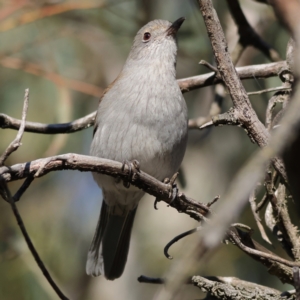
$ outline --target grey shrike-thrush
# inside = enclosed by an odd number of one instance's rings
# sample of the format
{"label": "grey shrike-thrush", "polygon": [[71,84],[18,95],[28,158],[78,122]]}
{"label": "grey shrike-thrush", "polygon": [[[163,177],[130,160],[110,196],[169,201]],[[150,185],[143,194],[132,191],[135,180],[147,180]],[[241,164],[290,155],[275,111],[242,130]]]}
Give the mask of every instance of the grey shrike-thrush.
{"label": "grey shrike-thrush", "polygon": [[[99,104],[95,122],[94,135],[90,151],[90,155],[122,162],[137,160],[142,170],[161,181],[172,176],[179,168],[186,149],[188,125],[186,104],[176,80],[176,57],[177,51],[176,34],[185,18],[180,18],[173,23],[163,20],[153,20],[140,29],[135,38],[130,52],[122,71],[112,84],[105,90]],[[134,186],[127,187],[118,179],[105,175],[94,173],[93,177],[103,192],[103,201],[100,216],[94,237],[88,253],[86,268],[87,274],[94,276],[104,274],[107,279],[113,280],[121,276],[125,267],[129,248],[131,231],[138,204],[145,192]]]}

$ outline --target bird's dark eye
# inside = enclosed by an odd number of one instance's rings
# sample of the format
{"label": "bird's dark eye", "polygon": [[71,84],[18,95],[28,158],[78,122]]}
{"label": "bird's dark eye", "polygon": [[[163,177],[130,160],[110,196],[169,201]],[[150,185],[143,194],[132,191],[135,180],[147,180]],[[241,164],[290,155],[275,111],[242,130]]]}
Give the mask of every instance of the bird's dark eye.
{"label": "bird's dark eye", "polygon": [[151,36],[152,35],[148,32],[145,32],[143,37],[143,41],[146,42],[150,40]]}

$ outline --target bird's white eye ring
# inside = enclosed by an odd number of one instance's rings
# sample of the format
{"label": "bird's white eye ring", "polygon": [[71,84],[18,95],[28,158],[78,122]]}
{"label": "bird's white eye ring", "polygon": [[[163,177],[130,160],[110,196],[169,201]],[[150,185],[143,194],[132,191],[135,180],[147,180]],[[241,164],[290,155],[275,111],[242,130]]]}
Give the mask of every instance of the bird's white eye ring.
{"label": "bird's white eye ring", "polygon": [[143,36],[143,42],[148,42],[150,39],[151,38],[151,34],[149,32],[145,32]]}

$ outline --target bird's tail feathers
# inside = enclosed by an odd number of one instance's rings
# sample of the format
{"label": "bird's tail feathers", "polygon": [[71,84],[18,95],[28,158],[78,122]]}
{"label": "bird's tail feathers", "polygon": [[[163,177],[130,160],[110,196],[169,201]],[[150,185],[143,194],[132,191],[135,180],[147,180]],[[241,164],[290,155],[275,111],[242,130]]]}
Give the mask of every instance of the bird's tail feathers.
{"label": "bird's tail feathers", "polygon": [[123,215],[116,215],[109,212],[109,208],[103,200],[100,217],[96,230],[88,255],[86,267],[87,275],[98,276],[103,273],[108,280],[113,280],[121,276],[124,270],[127,259],[130,241],[131,232],[137,207]]}

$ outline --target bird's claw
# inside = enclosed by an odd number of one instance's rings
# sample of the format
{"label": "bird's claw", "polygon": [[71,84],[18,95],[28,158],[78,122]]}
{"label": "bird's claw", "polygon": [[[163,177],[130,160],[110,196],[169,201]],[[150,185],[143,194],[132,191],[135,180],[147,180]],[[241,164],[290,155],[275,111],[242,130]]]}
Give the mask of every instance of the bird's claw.
{"label": "bird's claw", "polygon": [[157,205],[157,203],[161,201],[160,199],[156,197],[155,201],[154,202],[154,209],[157,210],[158,210]]}
{"label": "bird's claw", "polygon": [[178,193],[178,191],[177,184],[175,182],[177,178],[179,173],[177,171],[171,178],[169,182],[170,186],[169,198],[171,198],[171,200],[169,204],[171,204],[175,199]]}
{"label": "bird's claw", "polygon": [[[133,180],[135,175],[135,174],[140,172],[140,163],[136,160],[135,159],[131,161],[127,160],[125,160],[122,165],[122,171],[124,171],[126,165],[128,168],[128,176],[129,180]],[[123,180],[123,183],[124,187],[129,188],[130,186],[130,182],[126,180]]]}
{"label": "bird's claw", "polygon": [[[163,182],[170,185],[169,198],[171,198],[169,205],[174,201],[177,196],[178,192],[177,184],[175,182],[179,173],[177,172],[170,178],[172,179],[166,178],[163,181]],[[156,198],[154,203],[154,207],[157,211],[157,203],[162,200]]]}

